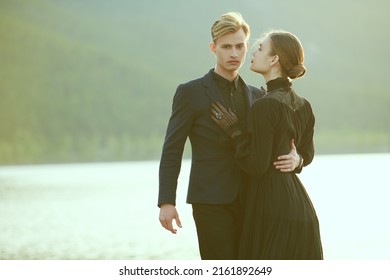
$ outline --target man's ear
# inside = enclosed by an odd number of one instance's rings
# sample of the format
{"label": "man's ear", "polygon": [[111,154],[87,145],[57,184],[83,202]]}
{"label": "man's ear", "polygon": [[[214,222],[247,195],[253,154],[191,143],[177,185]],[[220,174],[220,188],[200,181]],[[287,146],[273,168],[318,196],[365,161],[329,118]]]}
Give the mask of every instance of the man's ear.
{"label": "man's ear", "polygon": [[209,46],[211,52],[214,53],[215,53],[216,49],[215,43],[213,42],[211,42]]}

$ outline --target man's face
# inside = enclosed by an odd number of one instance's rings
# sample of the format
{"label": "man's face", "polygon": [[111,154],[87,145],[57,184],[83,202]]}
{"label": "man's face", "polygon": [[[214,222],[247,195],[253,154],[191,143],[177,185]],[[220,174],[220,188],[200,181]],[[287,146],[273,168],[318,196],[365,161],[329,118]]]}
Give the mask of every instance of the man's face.
{"label": "man's face", "polygon": [[241,29],[234,33],[228,33],[222,36],[217,39],[216,44],[211,43],[210,48],[212,52],[216,55],[217,63],[217,67],[219,71],[226,72],[234,72],[238,70],[244,62],[247,50],[247,44],[246,37],[244,31]]}

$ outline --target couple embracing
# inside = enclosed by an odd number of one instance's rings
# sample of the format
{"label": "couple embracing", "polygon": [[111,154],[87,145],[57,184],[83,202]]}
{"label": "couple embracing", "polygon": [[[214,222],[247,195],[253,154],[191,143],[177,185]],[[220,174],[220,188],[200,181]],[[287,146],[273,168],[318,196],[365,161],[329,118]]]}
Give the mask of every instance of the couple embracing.
{"label": "couple embracing", "polygon": [[189,137],[192,150],[192,158],[187,200],[192,205],[201,258],[211,260],[256,259],[298,259],[322,259],[323,255],[318,221],[315,210],[305,189],[296,174],[312,161],[314,155],[313,138],[315,118],[309,102],[293,90],[291,80],[303,76],[306,70],[303,64],[303,50],[300,42],[296,36],[286,31],[274,31],[267,34],[258,43],[257,48],[252,54],[250,69],[264,77],[267,87],[259,89],[245,83],[238,73],[247,53],[250,28],[239,13],[230,12],[221,16],[212,24],[210,49],[216,58],[216,66],[202,77],[179,85],[173,99],[172,113],[168,125],[159,168],[159,190],[158,205],[160,209],[159,219],[162,226],[173,233],[177,233],[173,221],[181,228],[181,222],[175,206],[177,184],[185,142]]}

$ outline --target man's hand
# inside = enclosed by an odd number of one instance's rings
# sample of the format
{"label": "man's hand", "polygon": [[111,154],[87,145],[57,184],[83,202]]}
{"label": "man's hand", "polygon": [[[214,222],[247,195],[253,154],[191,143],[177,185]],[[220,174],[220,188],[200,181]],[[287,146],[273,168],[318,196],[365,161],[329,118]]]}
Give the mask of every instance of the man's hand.
{"label": "man's hand", "polygon": [[176,234],[178,229],[174,229],[172,223],[174,218],[175,222],[176,220],[176,225],[181,228],[182,228],[181,221],[180,221],[178,213],[174,205],[168,204],[164,204],[160,206],[160,210],[159,219],[161,224],[166,230],[170,231],[174,234]]}
{"label": "man's hand", "polygon": [[297,152],[294,142],[293,138],[290,143],[291,150],[289,154],[280,156],[278,157],[276,162],[274,162],[274,164],[275,168],[280,170],[282,172],[289,172],[293,171],[300,165],[301,159]]}

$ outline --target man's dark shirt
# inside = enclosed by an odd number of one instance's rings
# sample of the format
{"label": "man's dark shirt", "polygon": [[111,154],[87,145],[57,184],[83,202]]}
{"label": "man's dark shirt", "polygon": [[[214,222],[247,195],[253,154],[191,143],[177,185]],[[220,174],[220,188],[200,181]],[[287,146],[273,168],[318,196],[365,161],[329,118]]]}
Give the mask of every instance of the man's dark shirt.
{"label": "man's dark shirt", "polygon": [[213,73],[213,78],[216,83],[222,97],[227,107],[226,109],[231,109],[237,116],[239,120],[239,127],[245,131],[246,124],[247,108],[247,102],[244,93],[243,87],[238,76],[232,81],[228,80],[214,72]]}

